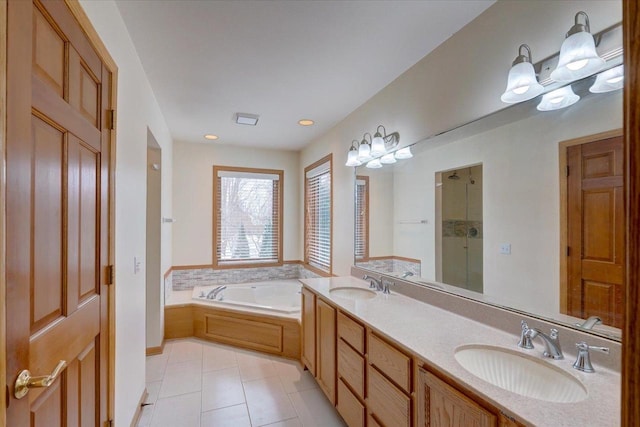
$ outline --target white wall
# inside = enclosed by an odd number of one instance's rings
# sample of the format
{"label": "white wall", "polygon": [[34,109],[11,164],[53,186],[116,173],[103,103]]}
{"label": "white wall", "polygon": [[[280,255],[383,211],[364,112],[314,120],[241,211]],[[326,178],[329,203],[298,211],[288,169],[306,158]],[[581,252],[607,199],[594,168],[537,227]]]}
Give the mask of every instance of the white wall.
{"label": "white wall", "polygon": [[173,176],[174,202],[173,212],[177,221],[174,225],[173,244],[173,265],[211,265],[213,253],[212,216],[213,190],[213,165],[246,167],[284,170],[283,260],[300,260],[302,256],[298,234],[301,208],[299,194],[299,153],[292,151],[274,150],[227,146],[214,143],[209,144],[176,142],[174,146],[174,172]]}
{"label": "white wall", "polygon": [[[115,361],[115,424],[123,426],[130,424],[145,387],[145,264],[139,274],[134,274],[133,259],[137,257],[144,261],[145,248],[146,170],[147,128],[151,130],[162,149],[162,200],[164,216],[171,216],[171,170],[172,142],[170,134],[126,28],[114,1],[110,0],[98,1],[80,0],[83,8],[118,66],[118,82],[116,172],[115,250],[116,254],[115,307],[116,316],[115,333],[116,346]],[[171,264],[171,229],[163,224],[162,239],[162,266],[165,271]]]}
{"label": "white wall", "polygon": [[[384,124],[388,131],[399,131],[403,146],[504,108],[499,98],[506,85],[507,73],[521,43],[529,44],[536,62],[557,52],[569,28],[573,25],[575,13],[582,10],[589,14],[592,32],[598,32],[621,20],[621,1],[563,1],[549,0],[527,1],[503,1],[498,2],[424,58],[321,137],[315,140],[302,151],[300,165],[305,166],[329,153],[334,152],[334,207],[339,206],[340,215],[334,216],[333,248],[334,274],[342,275],[349,274],[353,258],[353,170],[344,166],[350,141],[361,138],[364,132],[372,132],[378,124]],[[366,80],[366,66],[362,78]],[[379,58],[382,67],[385,58]]]}

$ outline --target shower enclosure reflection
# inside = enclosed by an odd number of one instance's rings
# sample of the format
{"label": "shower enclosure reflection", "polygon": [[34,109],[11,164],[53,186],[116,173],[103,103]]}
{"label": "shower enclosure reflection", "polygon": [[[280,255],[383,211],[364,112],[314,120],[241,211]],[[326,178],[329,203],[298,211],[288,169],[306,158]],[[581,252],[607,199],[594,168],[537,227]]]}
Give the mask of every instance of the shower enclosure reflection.
{"label": "shower enclosure reflection", "polygon": [[436,219],[439,232],[436,238],[437,244],[441,249],[441,262],[436,264],[436,280],[444,283],[480,293],[483,293],[483,234],[482,211],[482,164],[464,168],[436,173],[436,208],[441,217]]}

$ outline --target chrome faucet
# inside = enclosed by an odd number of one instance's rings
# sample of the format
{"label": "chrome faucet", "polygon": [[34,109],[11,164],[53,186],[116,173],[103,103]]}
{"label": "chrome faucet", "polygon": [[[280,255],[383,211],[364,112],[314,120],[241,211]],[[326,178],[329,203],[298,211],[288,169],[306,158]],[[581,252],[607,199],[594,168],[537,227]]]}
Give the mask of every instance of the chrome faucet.
{"label": "chrome faucet", "polygon": [[559,360],[564,358],[560,345],[558,334],[558,329],[552,328],[549,335],[544,334],[542,331],[536,328],[530,328],[524,333],[532,340],[536,338],[536,337],[540,337],[543,341],[545,348],[542,356]]}
{"label": "chrome faucet", "polygon": [[382,290],[383,294],[390,294],[390,286],[394,286],[395,284],[393,281],[387,280],[383,278],[381,280],[382,286]]}
{"label": "chrome faucet", "polygon": [[591,316],[585,320],[582,324],[578,323],[574,325],[583,329],[590,330],[596,325],[602,324],[603,323],[601,318],[597,316]]}
{"label": "chrome faucet", "polygon": [[[227,288],[227,286],[225,285],[223,286],[221,286],[214,290],[213,299],[215,300],[219,294]],[[222,299],[222,294],[220,299],[221,301]]]}
{"label": "chrome faucet", "polygon": [[521,348],[529,349],[533,349],[534,347],[532,343],[531,337],[528,334],[529,328],[527,323],[525,320],[521,320],[521,330],[520,339],[517,345]]}
{"label": "chrome faucet", "polygon": [[375,289],[378,291],[383,291],[383,286],[382,279],[377,279],[368,275],[364,275],[362,280],[369,280],[370,282],[370,287],[371,289]]}
{"label": "chrome faucet", "polygon": [[209,299],[215,299],[217,292],[222,286],[218,286],[207,293],[206,298]]}
{"label": "chrome faucet", "polygon": [[410,276],[413,276],[414,274],[414,273],[410,271],[407,271],[401,275],[401,278],[404,279]]}
{"label": "chrome faucet", "polygon": [[607,347],[589,346],[585,341],[576,344],[576,348],[578,349],[578,353],[577,358],[572,367],[583,372],[591,373],[595,372],[590,360],[590,355],[589,351],[590,349],[599,351],[609,355],[609,348]]}

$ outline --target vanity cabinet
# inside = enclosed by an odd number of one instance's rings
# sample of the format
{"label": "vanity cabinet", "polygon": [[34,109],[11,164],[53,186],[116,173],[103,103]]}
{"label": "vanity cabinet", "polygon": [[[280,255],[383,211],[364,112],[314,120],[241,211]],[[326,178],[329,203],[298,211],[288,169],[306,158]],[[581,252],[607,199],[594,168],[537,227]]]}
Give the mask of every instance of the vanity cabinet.
{"label": "vanity cabinet", "polygon": [[421,368],[418,371],[418,427],[498,427],[498,419],[496,415],[484,408],[456,389],[436,377],[431,373]]}
{"label": "vanity cabinet", "polygon": [[369,363],[367,367],[367,404],[371,417],[381,425],[392,426],[410,426],[412,422],[411,379],[411,357],[406,354],[374,333],[369,331],[367,338],[367,354]]}
{"label": "vanity cabinet", "polygon": [[366,409],[364,402],[365,394],[365,326],[338,311],[337,318],[337,329],[338,333],[337,348],[337,361],[338,383],[336,408],[349,427],[365,427]]}
{"label": "vanity cabinet", "polygon": [[320,298],[316,298],[316,350],[317,354],[316,365],[316,378],[320,387],[334,406],[336,402],[336,316],[337,310]]}
{"label": "vanity cabinet", "polygon": [[302,325],[302,341],[301,358],[303,365],[305,365],[311,374],[315,376],[316,372],[315,368],[316,354],[316,335],[315,331],[316,327],[316,297],[314,293],[303,287],[301,291],[301,307],[302,311],[301,315]]}

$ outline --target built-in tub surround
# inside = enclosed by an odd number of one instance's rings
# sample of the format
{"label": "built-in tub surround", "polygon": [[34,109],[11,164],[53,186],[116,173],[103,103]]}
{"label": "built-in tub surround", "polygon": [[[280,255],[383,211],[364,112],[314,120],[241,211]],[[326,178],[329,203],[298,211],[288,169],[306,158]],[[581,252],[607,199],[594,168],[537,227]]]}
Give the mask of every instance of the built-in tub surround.
{"label": "built-in tub surround", "polygon": [[172,287],[173,291],[189,290],[197,286],[219,285],[281,280],[321,277],[309,270],[299,263],[286,263],[281,266],[271,267],[244,268],[224,269],[214,269],[210,267],[197,268],[179,267],[174,267],[171,273]]}
{"label": "built-in tub surround", "polygon": [[[296,359],[300,358],[300,311],[291,309],[293,299],[300,299],[299,290],[300,284],[297,280],[277,281],[248,284],[233,284],[212,286],[212,290],[226,285],[224,291],[216,293],[218,298],[226,291],[236,289],[236,301],[230,300],[233,304],[225,302],[199,298],[201,288],[182,290],[173,290],[166,300],[165,307],[165,339],[181,338],[194,336],[203,339],[237,346]],[[269,296],[259,304],[251,303],[252,286],[265,288],[267,292],[273,291],[274,297],[277,292],[273,288],[282,288],[288,290],[280,294],[281,302]],[[237,301],[244,294],[246,302]]]}
{"label": "built-in tub surround", "polygon": [[258,309],[291,314],[300,312],[301,305],[300,296],[301,283],[297,280],[275,280],[277,281],[246,283],[247,284],[224,285],[196,286],[193,290],[191,296],[193,301],[237,307],[245,307],[251,309]]}
{"label": "built-in tub surround", "polygon": [[[530,326],[545,330],[550,326],[536,320],[492,307],[493,312],[488,312],[478,302],[470,301],[433,289],[420,288],[416,292],[425,294],[424,299],[455,310],[461,306],[465,314],[459,314],[437,306],[410,298],[396,291],[406,286],[421,287],[399,281],[389,296],[379,293],[375,298],[354,300],[331,296],[330,289],[338,287],[358,287],[368,288],[368,283],[352,276],[344,277],[302,280],[304,286],[335,305],[347,314],[366,324],[375,331],[385,336],[434,369],[442,373],[515,419],[529,425],[573,426],[577,425],[610,426],[619,424],[620,391],[619,357],[621,344],[570,330],[560,329],[560,337],[565,353],[565,359],[555,361],[542,358],[543,345],[537,342],[532,350],[518,349],[517,344],[521,327],[520,320],[525,317]],[[456,349],[473,344],[501,347],[513,352],[536,358],[578,380],[587,389],[587,398],[581,401],[570,403],[545,402],[509,392],[482,380],[466,370],[455,359]],[[597,360],[595,373],[591,374],[580,372],[572,368],[576,353],[575,343],[583,340],[596,345],[605,342],[613,353]],[[477,321],[470,316],[481,317],[486,315],[485,321]]]}

